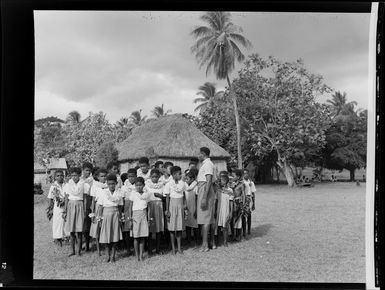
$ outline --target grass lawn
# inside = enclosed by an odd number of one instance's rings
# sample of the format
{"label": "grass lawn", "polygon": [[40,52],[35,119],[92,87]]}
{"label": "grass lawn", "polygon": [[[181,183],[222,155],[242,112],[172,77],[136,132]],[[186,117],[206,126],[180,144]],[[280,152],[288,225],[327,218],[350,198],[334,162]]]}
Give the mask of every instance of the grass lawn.
{"label": "grass lawn", "polygon": [[319,183],[312,188],[297,188],[291,189],[284,185],[257,185],[256,208],[253,216],[251,237],[246,241],[230,244],[228,248],[220,247],[207,253],[200,253],[191,248],[185,250],[184,255],[173,256],[169,254],[149,258],[139,264],[133,257],[125,258],[118,252],[116,264],[106,264],[106,256],[98,257],[95,252],[87,253],[80,257],[66,257],[70,250],[67,244],[61,248],[53,243],[51,236],[51,225],[46,218],[45,209],[47,204],[44,196],[35,196],[34,263],[34,279],[145,280],[235,281],[280,282],[348,282],[365,283],[365,183],[358,186],[354,183]]}

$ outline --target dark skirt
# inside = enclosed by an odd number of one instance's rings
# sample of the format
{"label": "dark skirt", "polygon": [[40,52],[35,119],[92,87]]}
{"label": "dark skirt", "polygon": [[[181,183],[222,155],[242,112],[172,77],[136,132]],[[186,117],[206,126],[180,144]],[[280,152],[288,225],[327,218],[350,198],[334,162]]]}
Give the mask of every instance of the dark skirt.
{"label": "dark skirt", "polygon": [[161,200],[153,200],[148,203],[148,207],[150,211],[150,218],[152,218],[149,231],[153,234],[159,233],[164,231],[164,218],[163,205]]}
{"label": "dark skirt", "polygon": [[122,231],[124,232],[128,232],[132,230],[132,222],[131,224],[131,228],[128,220],[129,216],[129,209],[132,205],[132,201],[130,200],[125,200],[124,203],[124,211],[125,221],[126,222],[122,223]]}
{"label": "dark skirt", "polygon": [[92,196],[88,195],[85,195],[85,212],[83,228],[83,232],[85,232],[85,233],[90,231],[91,223],[91,219],[89,216],[89,215],[91,212]]}
{"label": "dark skirt", "polygon": [[118,207],[104,207],[103,210],[103,217],[100,234],[100,243],[110,243],[117,242],[123,239],[120,225],[119,216],[119,212]]}
{"label": "dark skirt", "polygon": [[84,212],[83,201],[81,200],[70,200],[68,201],[67,210],[67,215],[65,224],[65,228],[66,232],[70,233],[77,232],[82,232],[83,230],[84,216]]}

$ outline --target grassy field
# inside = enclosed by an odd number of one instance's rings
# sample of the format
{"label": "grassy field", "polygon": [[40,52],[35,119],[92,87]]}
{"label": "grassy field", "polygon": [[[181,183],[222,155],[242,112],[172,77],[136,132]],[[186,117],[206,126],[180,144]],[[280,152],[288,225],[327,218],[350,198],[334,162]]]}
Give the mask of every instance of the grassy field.
{"label": "grassy field", "polygon": [[106,264],[106,256],[99,257],[93,252],[85,254],[81,257],[67,257],[69,246],[65,245],[61,248],[52,242],[51,233],[51,226],[46,217],[45,212],[46,205],[44,196],[35,196],[34,279],[83,279],[94,280],[98,279],[125,280],[166,280],[221,281],[294,282],[365,282],[365,183],[358,186],[354,183],[324,183],[311,188],[299,188],[291,189],[284,185],[263,185],[257,187],[256,209],[253,215],[251,238],[243,242],[230,244],[228,248],[221,247],[204,254],[190,248],[185,250],[184,255],[173,256],[169,254],[152,257],[139,264],[133,257],[125,258],[122,253],[118,253],[116,264]]}

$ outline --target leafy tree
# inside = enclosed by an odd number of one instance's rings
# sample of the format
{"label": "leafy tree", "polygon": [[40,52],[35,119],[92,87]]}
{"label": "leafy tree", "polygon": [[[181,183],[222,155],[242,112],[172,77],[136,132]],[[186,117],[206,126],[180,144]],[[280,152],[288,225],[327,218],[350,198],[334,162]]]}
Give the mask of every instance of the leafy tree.
{"label": "leafy tree", "polygon": [[71,111],[68,115],[66,119],[66,123],[67,122],[71,124],[79,124],[81,120],[81,116],[79,112],[77,111]]}
{"label": "leafy tree", "polygon": [[331,112],[332,112],[332,116],[338,116],[344,110],[348,110],[354,108],[354,107],[358,103],[354,101],[347,103],[347,96],[346,92],[340,93],[342,92],[337,91],[332,95],[332,99],[325,101],[329,104]]}
{"label": "leafy tree", "polygon": [[103,143],[97,150],[95,154],[95,160],[94,160],[97,166],[102,167],[106,167],[109,162],[117,161],[118,159],[118,151],[115,147],[114,142],[108,141],[110,142]]}
{"label": "leafy tree", "polygon": [[208,82],[207,81],[204,85],[200,86],[197,95],[199,95],[202,97],[195,98],[194,101],[195,104],[200,103],[195,109],[194,111],[197,112],[203,111],[203,110],[207,109],[208,106],[212,106],[214,101],[219,101],[223,96],[224,92],[222,91],[216,91],[215,84]]}
{"label": "leafy tree", "polygon": [[118,121],[117,121],[116,125],[119,127],[124,128],[128,126],[129,124],[129,118],[125,117],[123,117]]}
{"label": "leafy tree", "polygon": [[290,62],[282,62],[272,57],[266,60],[254,54],[246,62],[244,68],[240,70],[238,76],[233,83],[233,89],[238,98],[240,105],[240,114],[249,122],[245,130],[252,153],[261,158],[275,151],[276,157],[276,162],[285,175],[289,186],[295,186],[295,163],[306,160],[325,145],[325,130],[330,126],[328,109],[326,105],[321,105],[314,100],[316,96],[330,91],[329,87],[323,84],[321,76],[312,74],[306,70],[302,61]]}
{"label": "leafy tree", "polygon": [[35,126],[40,128],[42,127],[51,125],[52,123],[61,124],[59,123],[64,123],[64,121],[56,117],[52,116],[44,118],[42,118],[35,121]]}
{"label": "leafy tree", "polygon": [[68,163],[72,166],[80,166],[83,162],[87,161],[95,164],[96,153],[100,146],[107,141],[111,140],[112,142],[116,138],[113,127],[106,118],[104,113],[100,112],[96,114],[93,113],[78,126],[72,126],[66,127],[67,133],[65,144],[69,152],[66,156]]}
{"label": "leafy tree", "polygon": [[232,87],[229,76],[235,65],[235,61],[242,62],[245,58],[240,49],[240,45],[247,48],[251,46],[251,42],[242,35],[242,29],[231,22],[231,14],[228,12],[206,12],[199,18],[208,25],[206,26],[197,26],[191,33],[196,40],[195,44],[191,48],[192,53],[194,54],[201,68],[206,65],[206,75],[213,70],[217,79],[226,79],[230,93],[233,102],[235,119],[237,136],[237,143],[238,165],[239,169],[243,167],[241,147],[241,130],[236,95],[232,93]]}
{"label": "leafy tree", "polygon": [[136,111],[132,112],[129,118],[131,122],[137,126],[139,126],[146,120],[147,116],[142,116],[141,114],[142,110],[138,110],[140,111]]}
{"label": "leafy tree", "polygon": [[167,112],[164,108],[164,105],[163,104],[160,106],[155,106],[155,107],[152,112],[155,117],[158,118],[162,116],[164,116],[168,115],[171,111],[172,110],[167,110]]}

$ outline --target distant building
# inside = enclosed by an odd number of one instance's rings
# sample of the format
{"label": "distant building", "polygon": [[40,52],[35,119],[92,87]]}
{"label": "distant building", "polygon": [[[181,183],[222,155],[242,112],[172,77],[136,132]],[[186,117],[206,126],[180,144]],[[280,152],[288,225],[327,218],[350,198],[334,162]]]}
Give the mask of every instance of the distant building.
{"label": "distant building", "polygon": [[67,165],[65,158],[50,158],[48,168],[37,162],[34,163],[34,183],[47,183],[47,178],[51,175],[52,177],[56,170],[63,170],[66,177],[68,168]]}
{"label": "distant building", "polygon": [[134,129],[131,135],[126,140],[116,145],[119,152],[118,160],[121,165],[121,173],[125,172],[130,168],[135,167],[139,158],[145,156],[149,158],[152,165],[156,160],[169,161],[185,170],[189,167],[190,158],[198,156],[200,147],[205,147],[209,148],[211,152],[210,157],[216,167],[217,172],[227,170],[227,162],[231,155],[224,149],[210,139],[191,122],[180,114],[173,114],[154,119],[150,119],[140,126]]}

